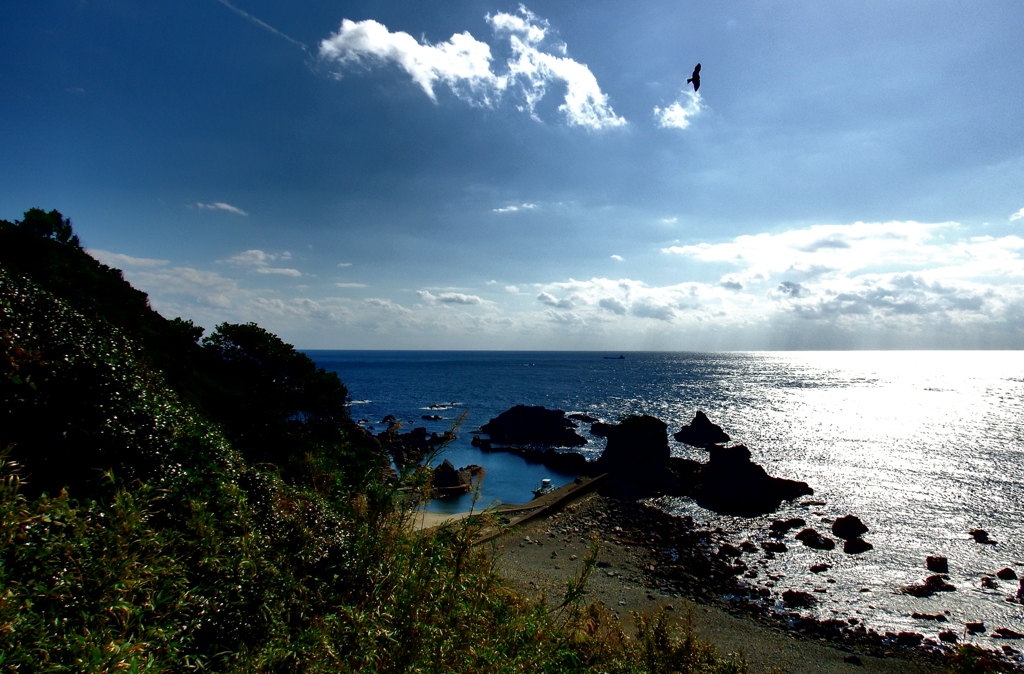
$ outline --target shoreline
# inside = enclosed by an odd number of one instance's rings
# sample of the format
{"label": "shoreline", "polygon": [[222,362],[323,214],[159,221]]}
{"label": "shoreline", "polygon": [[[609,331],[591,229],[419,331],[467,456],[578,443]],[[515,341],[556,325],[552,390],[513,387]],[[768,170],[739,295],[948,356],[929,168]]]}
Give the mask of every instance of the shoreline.
{"label": "shoreline", "polygon": [[[642,504],[592,493],[507,530],[486,544],[501,574],[523,593],[557,602],[569,579],[578,571],[594,539],[600,542],[597,563],[589,578],[584,603],[597,602],[604,605],[629,630],[633,612],[650,613],[666,606],[679,621],[691,615],[695,631],[725,653],[742,653],[752,671],[833,672],[861,671],[868,672],[932,672],[942,670],[956,646],[903,644],[896,634],[883,635],[856,624],[856,619],[822,621],[801,615],[796,610],[781,614],[746,597],[726,559],[713,553],[721,542],[721,532],[695,529],[690,522]],[[1007,660],[1002,652],[984,651],[1007,665],[1010,671],[1024,671],[1020,664]]]}

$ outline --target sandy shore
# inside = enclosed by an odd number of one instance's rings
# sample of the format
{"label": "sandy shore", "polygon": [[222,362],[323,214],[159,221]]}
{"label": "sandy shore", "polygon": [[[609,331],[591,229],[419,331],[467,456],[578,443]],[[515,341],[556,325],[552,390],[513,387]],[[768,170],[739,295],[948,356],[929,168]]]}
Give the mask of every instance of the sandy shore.
{"label": "sandy shore", "polygon": [[[754,672],[898,672],[902,674],[941,671],[941,659],[936,655],[905,649],[887,650],[879,646],[838,643],[788,630],[779,622],[759,617],[720,598],[725,583],[713,569],[679,581],[667,581],[661,570],[665,559],[658,554],[659,541],[649,522],[638,516],[637,506],[591,493],[550,516],[532,520],[485,544],[492,552],[503,575],[528,595],[544,595],[550,602],[558,602],[569,580],[578,570],[595,538],[599,541],[598,565],[590,577],[585,602],[600,602],[622,621],[627,630],[631,628],[633,611],[648,613],[665,606],[680,620],[689,613],[698,634],[712,642],[723,653],[741,653]],[[696,556],[686,562],[693,569],[702,563]]]}

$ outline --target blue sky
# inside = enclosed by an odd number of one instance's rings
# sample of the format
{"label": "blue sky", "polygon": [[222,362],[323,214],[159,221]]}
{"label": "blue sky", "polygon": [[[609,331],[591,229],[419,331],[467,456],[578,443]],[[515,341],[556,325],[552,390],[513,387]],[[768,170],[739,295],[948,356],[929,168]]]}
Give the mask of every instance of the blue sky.
{"label": "blue sky", "polygon": [[[155,309],[211,328],[221,321],[256,321],[301,348],[644,349],[1020,348],[1024,334],[1024,11],[1020,2],[527,2],[346,2],[258,0],[49,0],[0,6],[5,38],[0,45],[0,217],[13,220],[29,207],[56,208],[71,218],[86,247],[148,293]],[[697,62],[702,64],[699,94],[685,83]]]}

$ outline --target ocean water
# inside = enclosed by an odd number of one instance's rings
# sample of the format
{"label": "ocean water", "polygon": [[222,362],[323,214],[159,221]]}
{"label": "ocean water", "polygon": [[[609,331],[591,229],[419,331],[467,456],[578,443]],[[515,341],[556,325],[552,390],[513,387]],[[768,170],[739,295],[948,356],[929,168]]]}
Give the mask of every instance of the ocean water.
{"label": "ocean water", "polygon": [[[441,433],[462,417],[457,439],[443,455],[458,467],[474,463],[486,468],[480,507],[496,502],[524,503],[544,476],[559,484],[572,479],[508,454],[485,454],[470,445],[471,431],[517,403],[588,413],[608,423],[628,414],[653,414],[668,423],[671,435],[700,409],[752,452],[753,459],[773,475],[808,482],[825,506],[784,505],[779,512],[760,518],[732,518],[704,510],[688,499],[658,498],[657,506],[724,530],[730,540],[763,540],[773,518],[799,516],[828,536],[831,519],[853,513],[866,522],[874,549],[859,555],[811,550],[787,536],[788,551],[761,565],[753,554],[743,558],[760,573],[748,582],[780,592],[789,588],[816,591],[818,617],[856,617],[875,630],[909,630],[933,636],[944,628],[962,635],[964,622],[983,620],[989,632],[970,638],[990,646],[1009,643],[1024,650],[1024,643],[989,639],[992,629],[1004,626],[1024,633],[1024,606],[1005,600],[1016,592],[1017,581],[998,581],[995,590],[981,587],[982,576],[1008,566],[1024,577],[1024,352],[964,351],[673,353],[625,353],[624,361],[603,358],[620,355],[585,352],[308,351],[319,366],[336,371],[351,391],[353,416],[379,432],[383,415],[394,414],[409,428],[419,425]],[[925,556],[939,554],[949,558],[950,581],[958,590],[918,599],[896,591],[926,578]],[[578,430],[590,442],[580,450],[591,458],[599,456],[605,445],[583,422]],[[472,496],[433,502],[432,509],[455,512],[472,507]],[[703,451],[669,440],[675,455],[704,460]],[[972,529],[985,528],[998,545],[980,545],[967,533]],[[946,623],[911,618],[913,612],[947,615]],[[820,562],[832,567],[817,575],[807,569]],[[441,422],[421,419],[431,413],[443,416]]]}

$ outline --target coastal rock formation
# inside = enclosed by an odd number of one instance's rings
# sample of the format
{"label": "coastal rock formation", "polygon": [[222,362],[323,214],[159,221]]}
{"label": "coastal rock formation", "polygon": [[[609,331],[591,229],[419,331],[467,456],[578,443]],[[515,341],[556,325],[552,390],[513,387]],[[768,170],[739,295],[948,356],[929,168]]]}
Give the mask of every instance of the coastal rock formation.
{"label": "coastal rock formation", "polygon": [[921,598],[930,596],[936,592],[954,591],[957,589],[952,584],[948,583],[948,576],[944,574],[936,574],[926,578],[923,583],[904,586],[901,590],[902,593]]}
{"label": "coastal rock formation", "polygon": [[862,538],[859,537],[855,538],[849,539],[844,542],[843,551],[847,554],[859,554],[867,551],[873,549],[873,545]]}
{"label": "coastal rock formation", "polygon": [[607,472],[618,478],[649,480],[662,477],[658,473],[664,470],[670,456],[670,450],[668,445],[667,424],[652,416],[645,415],[626,417],[619,425],[610,426],[606,429],[607,447],[596,463],[595,469],[599,472]]}
{"label": "coastal rock formation", "polygon": [[833,534],[839,538],[846,540],[856,539],[868,532],[868,527],[857,517],[853,515],[846,515],[835,520],[831,527]]}
{"label": "coastal rock formation", "polygon": [[825,537],[812,528],[805,528],[794,537],[803,543],[807,546],[816,549],[829,550],[834,549],[835,543],[831,538]]}
{"label": "coastal rock formation", "polygon": [[566,418],[564,410],[550,410],[540,406],[518,405],[500,414],[481,427],[481,432],[489,435],[492,443],[504,443],[516,445],[538,445],[552,447],[573,447],[585,445],[587,440],[575,432],[576,425],[570,420]]}
{"label": "coastal rock formation", "polygon": [[475,436],[470,443],[485,452],[504,452],[518,455],[528,462],[541,464],[557,472],[573,475],[583,475],[592,473],[591,465],[582,454],[574,451],[560,451],[550,448],[543,450],[531,447],[503,446],[495,446],[488,440]]}
{"label": "coastal rock formation", "polygon": [[813,494],[813,490],[806,483],[769,476],[761,466],[751,461],[750,451],[743,444],[732,447],[709,446],[709,461],[700,471],[700,486],[693,495],[700,505],[720,513],[747,516],[756,516],[777,510],[782,501]]}
{"label": "coastal rock formation", "polygon": [[990,539],[987,531],[983,529],[972,529],[969,533],[977,543],[988,545],[996,545],[997,541]]}
{"label": "coastal rock formation", "polygon": [[484,469],[477,465],[472,464],[463,468],[457,469],[446,459],[434,471],[432,483],[433,490],[441,496],[469,493],[473,488],[474,481],[478,482],[483,477]]}
{"label": "coastal rock formation", "polygon": [[926,556],[926,569],[935,573],[945,574],[949,573],[948,560],[945,556]]}
{"label": "coastal rock formation", "polygon": [[1013,569],[1008,567],[1004,567],[996,572],[995,576],[1001,580],[1007,581],[1012,580],[1017,580],[1018,577],[1016,573]]}
{"label": "coastal rock formation", "polygon": [[724,443],[730,441],[730,436],[723,431],[722,427],[711,422],[703,411],[698,410],[690,424],[682,427],[673,437],[679,442],[693,446],[704,447]]}

